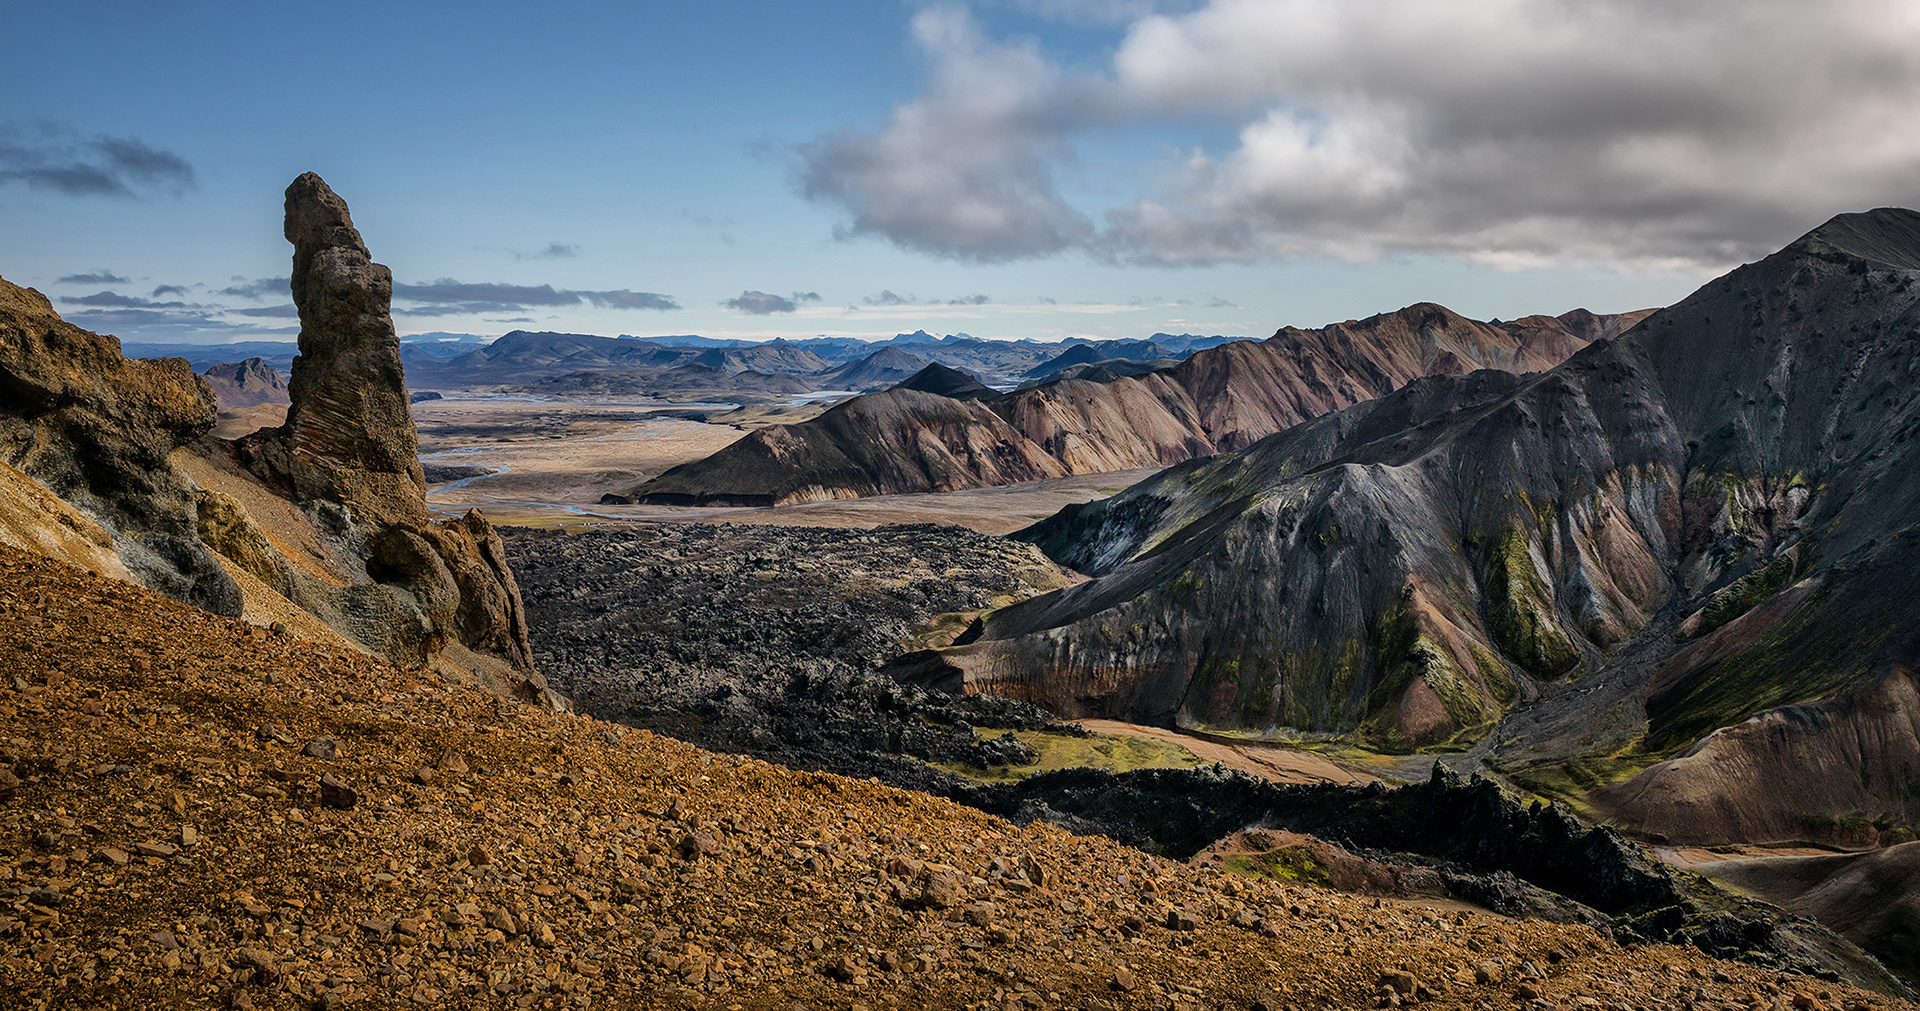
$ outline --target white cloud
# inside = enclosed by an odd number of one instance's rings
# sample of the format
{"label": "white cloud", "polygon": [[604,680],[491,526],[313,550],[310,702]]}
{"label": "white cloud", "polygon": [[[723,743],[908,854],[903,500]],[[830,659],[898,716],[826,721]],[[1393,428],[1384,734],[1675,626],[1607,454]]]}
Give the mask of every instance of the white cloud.
{"label": "white cloud", "polygon": [[[1439,253],[1494,267],[1583,263],[1637,269],[1706,270],[1760,254],[1831,214],[1889,203],[1920,203],[1920,8],[1903,0],[1705,0],[1681,5],[1644,0],[1218,0],[1190,13],[1139,16],[1100,74],[1070,76],[1031,47],[987,40],[960,12],[924,11],[915,29],[934,66],[926,95],[898,108],[878,134],[831,137],[805,149],[807,193],[851,212],[848,232],[878,234],[909,248],[972,259],[1013,259],[1081,248],[1118,260],[1181,265],[1318,255],[1359,260],[1400,252]],[[1107,124],[1212,124],[1224,117],[1240,126],[1231,151],[1186,151],[1156,188],[1101,209],[1107,226],[1097,233],[1052,184],[1076,137]]]}
{"label": "white cloud", "polygon": [[913,18],[915,38],[935,63],[927,95],[895,108],[885,127],[877,134],[839,133],[800,146],[802,191],[811,199],[839,205],[852,216],[841,235],[881,235],[900,245],[937,255],[987,262],[1050,254],[1086,241],[1095,231],[1091,223],[1059,197],[1050,164],[1067,158],[1061,100],[1065,86],[1059,72],[1032,46],[996,44],[982,37],[975,23],[960,10],[933,7]]}

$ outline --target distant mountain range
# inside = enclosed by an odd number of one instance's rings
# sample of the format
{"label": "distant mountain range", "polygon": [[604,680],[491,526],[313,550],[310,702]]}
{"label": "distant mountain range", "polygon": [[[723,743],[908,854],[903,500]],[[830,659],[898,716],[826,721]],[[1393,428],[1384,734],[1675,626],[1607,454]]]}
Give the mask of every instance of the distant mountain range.
{"label": "distant mountain range", "polygon": [[[970,394],[965,406],[944,401],[939,390],[915,382],[841,403],[811,422],[761,429],[708,458],[676,467],[632,491],[635,498],[653,504],[756,505],[983,487],[1063,476],[1161,466],[1232,450],[1326,412],[1384,395],[1419,377],[1491,368],[1522,372],[1548,368],[1590,342],[1617,334],[1647,314],[1600,316],[1579,309],[1559,317],[1532,317],[1498,325],[1471,321],[1435,304],[1422,303],[1391,313],[1310,331],[1287,327],[1263,342],[1234,341],[1200,351],[1174,366],[1131,377],[1103,368],[1102,382],[1071,378],[991,397]],[[1085,344],[1051,356],[1030,371],[1085,367],[1072,362],[1118,351],[1163,355],[1169,347],[1156,341],[1113,345]]]}
{"label": "distant mountain range", "polygon": [[[1125,362],[1152,359],[1175,359],[1199,347],[1214,346],[1237,338],[1156,335],[1153,341],[1089,341],[1079,337],[1066,342],[980,340],[965,334],[932,335],[920,330],[873,343],[851,338],[755,341],[676,335],[644,338],[547,332],[514,331],[495,339],[465,333],[431,332],[402,338],[401,353],[410,387],[422,389],[517,388],[554,395],[595,390],[602,395],[646,395],[670,399],[698,388],[701,398],[763,399],[774,390],[862,392],[892,386],[932,362],[966,371],[1005,388],[1084,363],[1108,362],[1118,375],[1136,371]],[[130,358],[182,357],[201,373],[214,366],[257,357],[283,374],[289,372],[298,347],[294,342],[255,341],[216,345],[126,342],[122,352]],[[793,377],[777,384],[749,377],[734,390],[699,373],[664,374],[685,364],[718,370],[732,376],[747,372]],[[620,374],[553,382],[548,377],[602,370],[619,370]],[[1049,369],[1045,363],[1062,357],[1063,346],[1072,357]]]}

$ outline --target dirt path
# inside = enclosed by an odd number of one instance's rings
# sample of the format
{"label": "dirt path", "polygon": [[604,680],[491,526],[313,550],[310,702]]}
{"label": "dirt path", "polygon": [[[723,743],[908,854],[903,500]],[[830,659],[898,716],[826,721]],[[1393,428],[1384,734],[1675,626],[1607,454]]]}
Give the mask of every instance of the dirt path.
{"label": "dirt path", "polygon": [[1328,783],[1361,785],[1379,780],[1371,774],[1343,766],[1318,754],[1259,744],[1229,745],[1193,737],[1166,729],[1135,725],[1113,720],[1091,719],[1078,721],[1087,730],[1101,734],[1142,737],[1173,743],[1186,749],[1205,762],[1219,762],[1229,767],[1276,782],[1301,784]]}

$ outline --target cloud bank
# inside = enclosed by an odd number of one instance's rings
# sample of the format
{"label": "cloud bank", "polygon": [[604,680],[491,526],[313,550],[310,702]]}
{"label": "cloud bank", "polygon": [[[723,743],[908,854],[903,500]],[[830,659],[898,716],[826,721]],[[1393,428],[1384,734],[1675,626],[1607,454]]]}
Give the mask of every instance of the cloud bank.
{"label": "cloud bank", "polygon": [[100,135],[84,138],[67,125],[44,121],[27,124],[0,122],[0,184],[19,183],[26,187],[71,196],[105,196],[131,198],[157,192],[182,193],[196,186],[195,172],[189,163],[176,154],[150,146],[137,138]]}
{"label": "cloud bank", "polygon": [[537,307],[576,307],[584,302],[600,308],[669,310],[681,308],[671,296],[650,292],[637,292],[625,289],[602,291],[558,289],[550,285],[529,286],[500,283],[471,283],[443,278],[419,284],[395,283],[393,300],[412,304],[412,308],[401,310],[416,315],[447,315],[514,312]]}
{"label": "cloud bank", "polygon": [[[1030,42],[989,39],[963,9],[928,8],[914,18],[914,37],[931,66],[924,94],[895,108],[877,131],[829,134],[797,147],[799,187],[809,199],[842,210],[841,237],[872,236],[933,255],[989,263],[1081,251],[1114,261],[1176,266],[1320,256],[1361,261],[1398,253],[1442,254],[1483,266],[1593,265],[1634,270],[1705,271],[1761,254],[1832,214],[1890,203],[1920,204],[1920,9],[1902,0],[1704,0],[1684,5],[1625,0],[1215,0],[1187,13],[1140,13],[1102,65],[1080,70],[1058,66]],[[1218,152],[1196,146],[1153,164],[1155,152],[1141,152],[1141,166],[1159,169],[1155,187],[1084,208],[1064,197],[1059,178],[1076,171],[1074,142],[1096,132],[1139,126],[1205,126],[1236,123],[1234,145]],[[1039,12],[1082,10],[1083,4],[1034,2]]]}
{"label": "cloud bank", "polygon": [[802,303],[821,301],[821,297],[816,291],[794,292],[790,298],[755,290],[746,290],[738,297],[720,301],[721,306],[751,315],[766,315],[795,312]]}

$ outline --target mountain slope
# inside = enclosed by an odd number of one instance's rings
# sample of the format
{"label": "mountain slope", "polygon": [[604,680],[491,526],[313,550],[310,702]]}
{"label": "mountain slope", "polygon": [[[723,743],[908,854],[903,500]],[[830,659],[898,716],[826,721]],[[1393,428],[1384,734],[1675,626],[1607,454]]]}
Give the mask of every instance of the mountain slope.
{"label": "mountain slope", "polygon": [[[1042,824],[1023,826],[910,791],[705,751],[639,730],[502,702],[493,694],[177,604],[124,584],[0,547],[0,656],[18,682],[0,712],[0,859],[13,901],[0,917],[0,1004],[108,1009],[274,1007],[825,1007],[1136,1006],[1176,993],[1212,1007],[1367,1006],[1391,973],[1411,971],[1436,1004],[1594,999],[1732,1007],[1763,988],[1829,995],[1851,1009],[1913,1009],[1909,1001],[1712,958],[1691,947],[1619,944],[1589,926],[1432,909],[1173,861]],[[1523,959],[1548,969],[1537,979],[1512,971]],[[1473,974],[1497,953],[1506,971]]]}
{"label": "mountain slope", "polygon": [[[1765,260],[1735,270],[1613,340],[1595,343],[1544,375],[1435,377],[1267,438],[1242,452],[1176,468],[1107,500],[1064,512],[1025,533],[1058,560],[1100,578],[990,615],[966,646],[907,665],[924,676],[1039,700],[1067,713],[1347,737],[1390,750],[1475,738],[1546,681],[1608,668],[1608,654],[1633,639],[1638,713],[1648,760],[1767,708],[1832,696],[1920,661],[1920,385],[1920,213],[1885,209],[1837,218]],[[1863,795],[1822,793],[1824,778],[1863,772],[1798,767],[1751,791],[1758,805],[1704,829],[1724,837],[1760,838],[1855,802],[1902,815],[1913,810],[1914,777],[1866,784]],[[1873,762],[1920,769],[1920,726],[1908,724],[1875,746]],[[1677,788],[1687,769],[1650,770]],[[1814,734],[1819,722],[1797,719],[1788,734]]]}
{"label": "mountain slope", "polygon": [[[1491,368],[1525,371],[1549,367],[1580,346],[1630,326],[1643,314],[1603,317],[1579,312],[1500,325],[1472,322],[1437,305],[1423,303],[1392,313],[1312,331],[1284,329],[1265,342],[1236,341],[1196,353],[1171,370],[1098,382],[1067,380],[1004,394],[985,402],[1014,431],[1020,457],[1047,456],[1070,475],[1163,465],[1237,448],[1319,414],[1388,393],[1419,376]],[[999,466],[923,473],[894,460],[885,473],[808,470],[823,459],[873,458],[874,448],[852,443],[921,444],[931,437],[948,445],[947,458],[958,445],[1000,442],[1002,425],[982,419],[983,431],[961,434],[944,413],[939,428],[897,405],[865,410],[870,419],[891,419],[892,429],[867,430],[819,419],[801,426],[834,426],[780,433],[765,429],[707,459],[678,467],[633,490],[632,497],[644,502],[733,504],[794,501],[782,489],[808,488],[809,500],[983,487],[1004,483],[1011,472]],[[762,443],[775,439],[819,446],[832,437],[851,439],[828,457],[785,455]]]}
{"label": "mountain slope", "polygon": [[822,374],[818,380],[828,389],[865,390],[898,384],[929,365],[928,360],[895,347],[884,347],[857,361],[851,362]]}
{"label": "mountain slope", "polygon": [[285,383],[278,371],[266,363],[264,359],[256,357],[239,362],[216,364],[204,372],[222,410],[264,404],[290,404]]}

